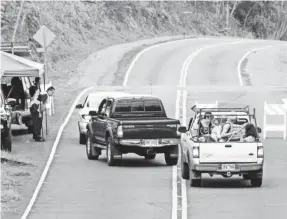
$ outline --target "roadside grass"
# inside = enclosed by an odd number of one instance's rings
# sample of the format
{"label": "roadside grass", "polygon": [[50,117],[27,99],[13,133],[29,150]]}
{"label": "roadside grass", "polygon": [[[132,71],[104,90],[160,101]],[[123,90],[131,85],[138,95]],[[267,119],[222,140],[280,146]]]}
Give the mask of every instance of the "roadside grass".
{"label": "roadside grass", "polygon": [[33,167],[37,164],[32,160],[26,159],[20,155],[16,155],[1,151],[1,214],[7,212],[16,212],[18,211],[17,207],[13,205],[13,203],[22,199],[20,193],[21,188],[25,183],[31,176],[33,171]]}

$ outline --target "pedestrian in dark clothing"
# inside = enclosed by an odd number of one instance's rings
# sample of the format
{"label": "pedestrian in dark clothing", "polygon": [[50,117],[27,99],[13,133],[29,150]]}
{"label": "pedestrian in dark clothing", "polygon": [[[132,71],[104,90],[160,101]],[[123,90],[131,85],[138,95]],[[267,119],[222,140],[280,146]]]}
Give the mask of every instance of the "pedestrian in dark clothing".
{"label": "pedestrian in dark clothing", "polygon": [[[45,110],[45,103],[47,99],[47,94],[39,94],[37,98],[37,100],[34,96],[36,91],[35,89],[30,89],[30,95],[34,97],[31,102],[30,105],[30,111],[32,119],[33,125],[33,139],[36,141],[42,142],[46,140],[41,136],[42,125],[43,119],[43,113]],[[34,90],[34,94],[33,92]]]}
{"label": "pedestrian in dark clothing", "polygon": [[[35,94],[37,92],[36,96],[38,94],[40,94],[41,90],[40,86],[40,82],[41,78],[40,77],[36,77],[34,82],[34,86],[33,84],[29,89],[30,96],[33,97]],[[32,96],[31,93],[34,93]],[[35,89],[35,93],[34,91]]]}

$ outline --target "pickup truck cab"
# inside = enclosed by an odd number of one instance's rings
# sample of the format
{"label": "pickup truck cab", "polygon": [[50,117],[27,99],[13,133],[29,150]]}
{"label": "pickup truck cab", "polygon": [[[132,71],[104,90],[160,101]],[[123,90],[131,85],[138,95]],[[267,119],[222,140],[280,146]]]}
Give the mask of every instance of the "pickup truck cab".
{"label": "pickup truck cab", "polygon": [[181,135],[178,131],[180,124],[179,120],[168,118],[161,100],[155,96],[145,95],[122,94],[120,95],[110,95],[102,99],[97,111],[90,111],[91,120],[87,123],[87,137],[86,150],[88,159],[98,159],[103,149],[107,149],[107,162],[109,166],[113,166],[117,164],[120,159],[122,159],[122,154],[134,153],[147,159],[154,159],[158,153],[164,153],[165,159],[167,165],[176,165],[178,161],[178,147]]}
{"label": "pickup truck cab", "polygon": [[[190,186],[201,186],[202,174],[207,173],[212,177],[214,174],[221,175],[226,178],[232,177],[234,175],[242,176],[246,180],[250,180],[253,187],[260,187],[262,184],[264,156],[264,149],[259,137],[258,133],[261,133],[261,129],[257,126],[255,112],[255,108],[253,116],[249,112],[249,108],[229,108],[199,109],[192,108],[194,111],[194,117],[190,120],[188,129],[185,127],[180,127],[179,132],[183,133],[181,137],[181,159],[182,179],[190,179]],[[219,141],[215,141],[207,135],[207,140],[201,140],[204,139],[200,136],[199,127],[200,120],[202,120],[207,112],[212,114],[213,118],[221,122],[221,126],[226,124],[226,120],[230,117],[236,118],[232,125],[231,135],[226,138]],[[246,131],[247,124],[252,124],[256,133],[255,137],[250,140],[250,138],[244,138],[247,136]]]}

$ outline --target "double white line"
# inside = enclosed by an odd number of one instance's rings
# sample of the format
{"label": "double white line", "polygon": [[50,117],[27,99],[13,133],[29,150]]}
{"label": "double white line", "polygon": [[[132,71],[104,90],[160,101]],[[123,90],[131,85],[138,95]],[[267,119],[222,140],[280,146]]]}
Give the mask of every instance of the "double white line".
{"label": "double white line", "polygon": [[[179,89],[177,89],[176,100],[175,118],[180,120],[182,126],[186,126],[186,119],[187,101],[186,80],[187,76],[189,67],[192,61],[204,50],[214,48],[218,46],[228,45],[248,42],[248,40],[238,40],[234,42],[223,43],[208,45],[198,49],[189,56],[185,61],[182,67],[180,76],[179,85]],[[172,179],[173,180],[172,185],[173,185],[172,192],[173,199],[172,208],[172,219],[178,219],[178,214],[181,210],[181,219],[187,219],[187,202],[186,181],[180,176],[178,176],[178,166],[173,166],[173,171],[172,169],[173,174]],[[181,184],[181,192],[177,191],[177,184]],[[239,81],[242,81],[240,74],[239,77]],[[177,202],[180,197],[181,203]],[[181,162],[179,159],[179,164]],[[178,195],[181,194],[181,196]]]}

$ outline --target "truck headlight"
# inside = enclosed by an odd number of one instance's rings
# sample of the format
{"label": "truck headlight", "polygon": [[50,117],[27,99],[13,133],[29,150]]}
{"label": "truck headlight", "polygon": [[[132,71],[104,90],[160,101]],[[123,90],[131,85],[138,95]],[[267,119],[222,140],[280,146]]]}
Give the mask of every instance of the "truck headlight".
{"label": "truck headlight", "polygon": [[199,147],[198,146],[194,146],[192,149],[192,154],[193,158],[199,158]]}
{"label": "truck headlight", "polygon": [[121,125],[119,127],[118,125],[117,132],[117,136],[119,137],[123,137],[123,129]]}

